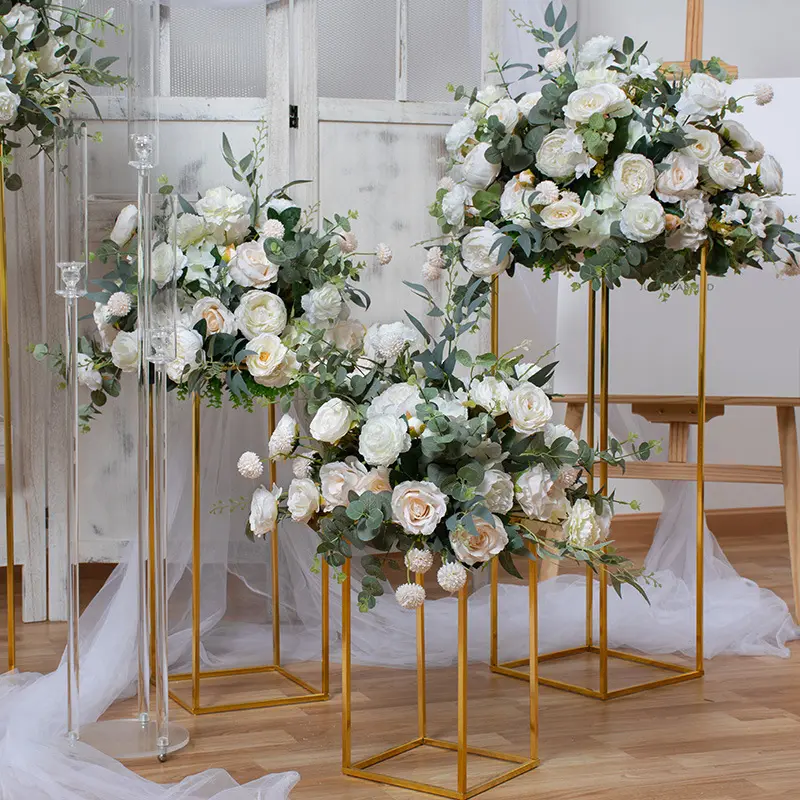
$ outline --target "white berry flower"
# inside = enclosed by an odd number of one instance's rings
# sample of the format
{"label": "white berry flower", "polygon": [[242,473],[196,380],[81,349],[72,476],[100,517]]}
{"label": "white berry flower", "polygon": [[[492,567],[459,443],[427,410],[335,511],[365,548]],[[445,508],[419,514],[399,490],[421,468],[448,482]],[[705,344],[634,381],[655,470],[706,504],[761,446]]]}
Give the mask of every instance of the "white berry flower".
{"label": "white berry flower", "polygon": [[567,55],[565,51],[555,48],[547,53],[544,58],[544,65],[546,70],[550,72],[557,72],[562,70],[567,64]]}
{"label": "white berry flower", "polygon": [[275,459],[284,458],[290,454],[294,448],[298,432],[298,426],[296,420],[290,415],[286,414],[280,420],[270,438],[269,443],[269,459]]}
{"label": "white berry flower", "polygon": [[379,243],[376,248],[376,254],[378,262],[381,266],[385,266],[391,262],[393,255],[391,248],[386,243]]}
{"label": "white berry flower", "polygon": [[442,269],[439,268],[427,262],[422,266],[422,276],[424,280],[432,282],[438,281],[441,277]]}
{"label": "white berry flower", "polygon": [[312,459],[315,451],[307,450],[300,453],[298,453],[293,460],[292,468],[294,476],[297,478],[306,478],[310,477],[312,466]]}
{"label": "white berry flower", "polygon": [[447,562],[440,567],[437,573],[437,580],[441,588],[450,593],[454,593],[460,591],[466,583],[467,577],[467,572],[464,566],[459,562]]}
{"label": "white berry flower", "polygon": [[760,106],[769,104],[774,98],[774,89],[770,84],[760,83],[755,86],[754,92],[756,104]]}
{"label": "white berry flower", "polygon": [[413,583],[405,583],[398,587],[395,594],[398,604],[405,609],[415,609],[420,607],[424,602],[426,595],[424,587],[418,585]]}
{"label": "white berry flower", "polygon": [[263,472],[263,464],[259,456],[255,453],[251,451],[247,451],[242,454],[239,459],[237,465],[238,472],[244,477],[248,479],[254,480],[260,477]]}
{"label": "white berry flower", "polygon": [[434,558],[431,550],[416,548],[409,549],[405,556],[405,564],[408,569],[417,574],[425,574],[432,568]]}
{"label": "white berry flower", "polygon": [[129,313],[132,307],[132,296],[126,292],[120,291],[112,294],[108,300],[106,307],[107,314],[111,317],[124,317]]}
{"label": "white berry flower", "polygon": [[267,219],[264,223],[260,230],[261,235],[265,238],[271,238],[282,239],[285,233],[285,227],[281,221],[276,219]]}
{"label": "white berry flower", "polygon": [[349,254],[354,252],[358,246],[358,242],[357,238],[353,232],[348,231],[341,234],[338,238],[339,249],[344,254]]}
{"label": "white berry flower", "polygon": [[440,269],[445,268],[445,259],[441,248],[437,246],[430,248],[427,252],[427,263],[431,266]]}

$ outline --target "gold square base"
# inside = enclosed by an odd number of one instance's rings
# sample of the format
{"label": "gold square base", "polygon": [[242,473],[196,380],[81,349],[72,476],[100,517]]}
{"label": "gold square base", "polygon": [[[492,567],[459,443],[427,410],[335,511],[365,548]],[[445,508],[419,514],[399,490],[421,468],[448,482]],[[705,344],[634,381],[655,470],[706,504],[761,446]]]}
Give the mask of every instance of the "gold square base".
{"label": "gold square base", "polygon": [[458,743],[425,737],[415,739],[343,768],[343,774],[368,780],[379,783],[429,794],[454,800],[467,800],[532,770],[540,764],[539,760],[497,752],[481,748],[466,746],[466,753],[488,759],[515,764],[513,768],[495,777],[462,791],[447,788],[432,784],[392,776],[377,772],[369,771],[369,768],[421,747],[430,747],[458,753]]}

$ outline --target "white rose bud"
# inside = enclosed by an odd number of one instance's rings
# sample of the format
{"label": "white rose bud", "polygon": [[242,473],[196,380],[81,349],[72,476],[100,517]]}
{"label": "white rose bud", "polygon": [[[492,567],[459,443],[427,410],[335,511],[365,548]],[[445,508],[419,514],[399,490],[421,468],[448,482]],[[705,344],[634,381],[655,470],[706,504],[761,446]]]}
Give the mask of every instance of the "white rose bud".
{"label": "white rose bud", "polygon": [[275,486],[272,491],[267,490],[263,485],[255,490],[252,498],[249,519],[250,530],[256,538],[262,538],[274,530],[278,515],[278,501],[283,490]]}
{"label": "white rose bud", "polygon": [[119,213],[109,237],[114,242],[121,248],[130,241],[137,229],[138,219],[138,208],[131,204],[124,207]]}
{"label": "white rose bud", "polygon": [[761,183],[765,190],[772,194],[782,194],[784,189],[784,179],[782,166],[772,155],[765,155],[761,161],[758,170],[758,175]]}
{"label": "white rose bud", "polygon": [[290,484],[287,501],[288,508],[293,520],[300,523],[306,523],[319,511],[320,503],[320,493],[318,488],[312,480],[305,478],[295,478]]}

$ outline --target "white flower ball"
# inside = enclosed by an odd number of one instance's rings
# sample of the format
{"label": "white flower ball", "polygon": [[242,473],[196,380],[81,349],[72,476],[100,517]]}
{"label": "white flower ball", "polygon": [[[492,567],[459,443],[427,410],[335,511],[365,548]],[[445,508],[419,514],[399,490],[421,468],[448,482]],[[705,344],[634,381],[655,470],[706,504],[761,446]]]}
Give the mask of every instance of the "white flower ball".
{"label": "white flower ball", "polygon": [[430,248],[427,252],[426,260],[428,264],[438,269],[442,269],[445,265],[445,261],[442,249],[438,245]]}
{"label": "white flower ball", "polygon": [[756,105],[763,106],[769,104],[774,98],[774,89],[770,84],[760,83],[755,86],[754,92]]}
{"label": "white flower ball", "polygon": [[339,246],[340,252],[346,255],[355,252],[358,246],[358,239],[352,231],[347,231],[339,235],[336,240]]}
{"label": "white flower ball", "polygon": [[263,238],[268,238],[283,239],[285,232],[285,227],[281,221],[277,219],[268,218],[261,227],[259,232]]}
{"label": "white flower ball", "polygon": [[314,451],[306,450],[301,453],[296,454],[292,460],[292,471],[294,476],[298,478],[306,478],[310,477],[313,465],[312,460],[315,454]]}
{"label": "white flower ball", "polygon": [[390,466],[399,458],[400,454],[409,450],[411,446],[411,440],[405,420],[394,415],[384,414],[374,416],[367,420],[361,430],[359,437],[359,452],[366,463],[372,466]]}
{"label": "white flower ball", "polygon": [[125,292],[119,291],[112,294],[108,300],[106,306],[107,311],[110,317],[124,317],[129,313],[132,307],[132,296]]}
{"label": "white flower ball", "polygon": [[263,473],[263,464],[259,456],[254,452],[250,451],[246,451],[239,458],[237,464],[237,469],[240,475],[245,478],[254,480],[260,477]]}
{"label": "white flower ball", "polygon": [[386,243],[379,243],[376,248],[376,256],[379,264],[382,266],[388,265],[392,261],[393,255],[391,248]]}
{"label": "white flower ball", "polygon": [[427,549],[421,549],[415,547],[406,552],[404,560],[406,567],[412,572],[416,574],[424,574],[428,572],[433,565],[434,557],[433,552]]}
{"label": "white flower ball", "polygon": [[413,610],[422,606],[425,600],[426,595],[424,587],[418,585],[414,583],[405,583],[397,587],[395,594],[396,600],[401,607],[409,610]]}
{"label": "white flower ball", "polygon": [[548,180],[539,182],[535,187],[536,194],[533,199],[534,205],[548,205],[554,203],[559,199],[560,193],[558,185],[554,182]]}
{"label": "white flower ball", "polygon": [[443,270],[427,262],[422,266],[421,273],[423,280],[430,282],[435,282],[439,280],[442,274]]}
{"label": "white flower ball", "polygon": [[291,454],[294,448],[298,433],[298,425],[295,419],[289,414],[285,414],[279,421],[270,437],[268,447],[270,459],[277,459],[284,458]]}
{"label": "white flower ball", "polygon": [[547,53],[544,58],[544,66],[547,71],[552,73],[559,72],[567,65],[567,56],[566,52],[558,48],[554,48]]}
{"label": "white flower ball", "polygon": [[467,571],[463,565],[459,562],[446,562],[441,566],[437,572],[437,581],[442,589],[452,594],[461,590],[467,582]]}

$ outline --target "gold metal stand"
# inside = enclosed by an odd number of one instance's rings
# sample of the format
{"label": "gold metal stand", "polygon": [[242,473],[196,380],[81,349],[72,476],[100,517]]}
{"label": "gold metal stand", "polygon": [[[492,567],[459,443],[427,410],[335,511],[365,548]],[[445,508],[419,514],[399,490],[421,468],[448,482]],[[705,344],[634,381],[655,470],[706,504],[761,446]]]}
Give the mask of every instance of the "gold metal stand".
{"label": "gold metal stand", "polygon": [[[695,619],[696,647],[695,666],[686,666],[608,648],[608,583],[605,569],[599,568],[599,644],[595,645],[593,637],[593,599],[594,579],[591,568],[586,569],[586,614],[585,645],[540,655],[539,663],[589,653],[599,655],[599,688],[595,689],[541,676],[537,680],[543,685],[602,700],[607,700],[699,678],[704,674],[703,650],[704,524],[704,457],[706,405],[707,250],[705,246],[701,252],[701,265],[699,283],[698,372],[698,412],[696,558],[696,615]],[[599,449],[604,450],[608,444],[609,350],[609,286],[604,283],[601,289],[600,379],[600,434]],[[530,681],[530,674],[519,669],[523,661],[499,663],[497,637],[498,599],[498,567],[493,562],[491,574],[491,641],[490,668],[492,672],[525,681]],[[609,690],[609,657],[675,673],[669,676]],[[595,336],[595,291],[589,287],[588,334],[587,439],[591,443],[594,438]],[[608,489],[608,464],[600,462],[600,485]],[[587,477],[589,488],[593,491],[593,475]]]}
{"label": "gold metal stand", "polygon": [[[192,579],[192,672],[170,675],[170,682],[191,681],[191,701],[186,701],[173,691],[169,691],[171,699],[188,712],[196,715],[325,701],[329,699],[329,566],[323,559],[321,570],[322,592],[321,690],[316,688],[281,665],[280,637],[279,561],[278,527],[274,528],[271,537],[273,646],[273,663],[259,666],[202,671],[200,667],[200,628],[201,606],[200,598],[201,556],[200,444],[200,397],[194,394],[192,415],[193,525]],[[200,693],[202,679],[235,677],[263,673],[276,673],[302,689],[306,693],[273,698],[234,703],[202,705]],[[268,411],[269,433],[275,429],[275,407],[270,405]],[[270,484],[277,482],[275,462],[270,462]]]}
{"label": "gold metal stand", "polygon": [[[537,672],[537,590],[537,563],[531,559],[528,563],[530,634],[528,665],[534,680],[530,682],[529,699],[530,754],[526,757],[469,746],[467,740],[467,676],[468,658],[467,642],[468,588],[462,588],[458,596],[458,641],[457,692],[458,699],[457,742],[428,737],[427,733],[425,636],[424,605],[417,609],[417,703],[418,736],[410,741],[354,763],[352,759],[351,650],[351,564],[349,558],[344,566],[345,579],[342,588],[342,679],[343,713],[342,771],[345,775],[456,800],[466,800],[530,771],[539,765],[538,750],[538,683],[535,679]],[[371,771],[374,766],[421,747],[428,747],[457,753],[457,788],[453,789]],[[474,756],[516,765],[503,773],[471,787],[468,783],[468,756]],[[417,584],[423,585],[424,575],[417,575]]]}

